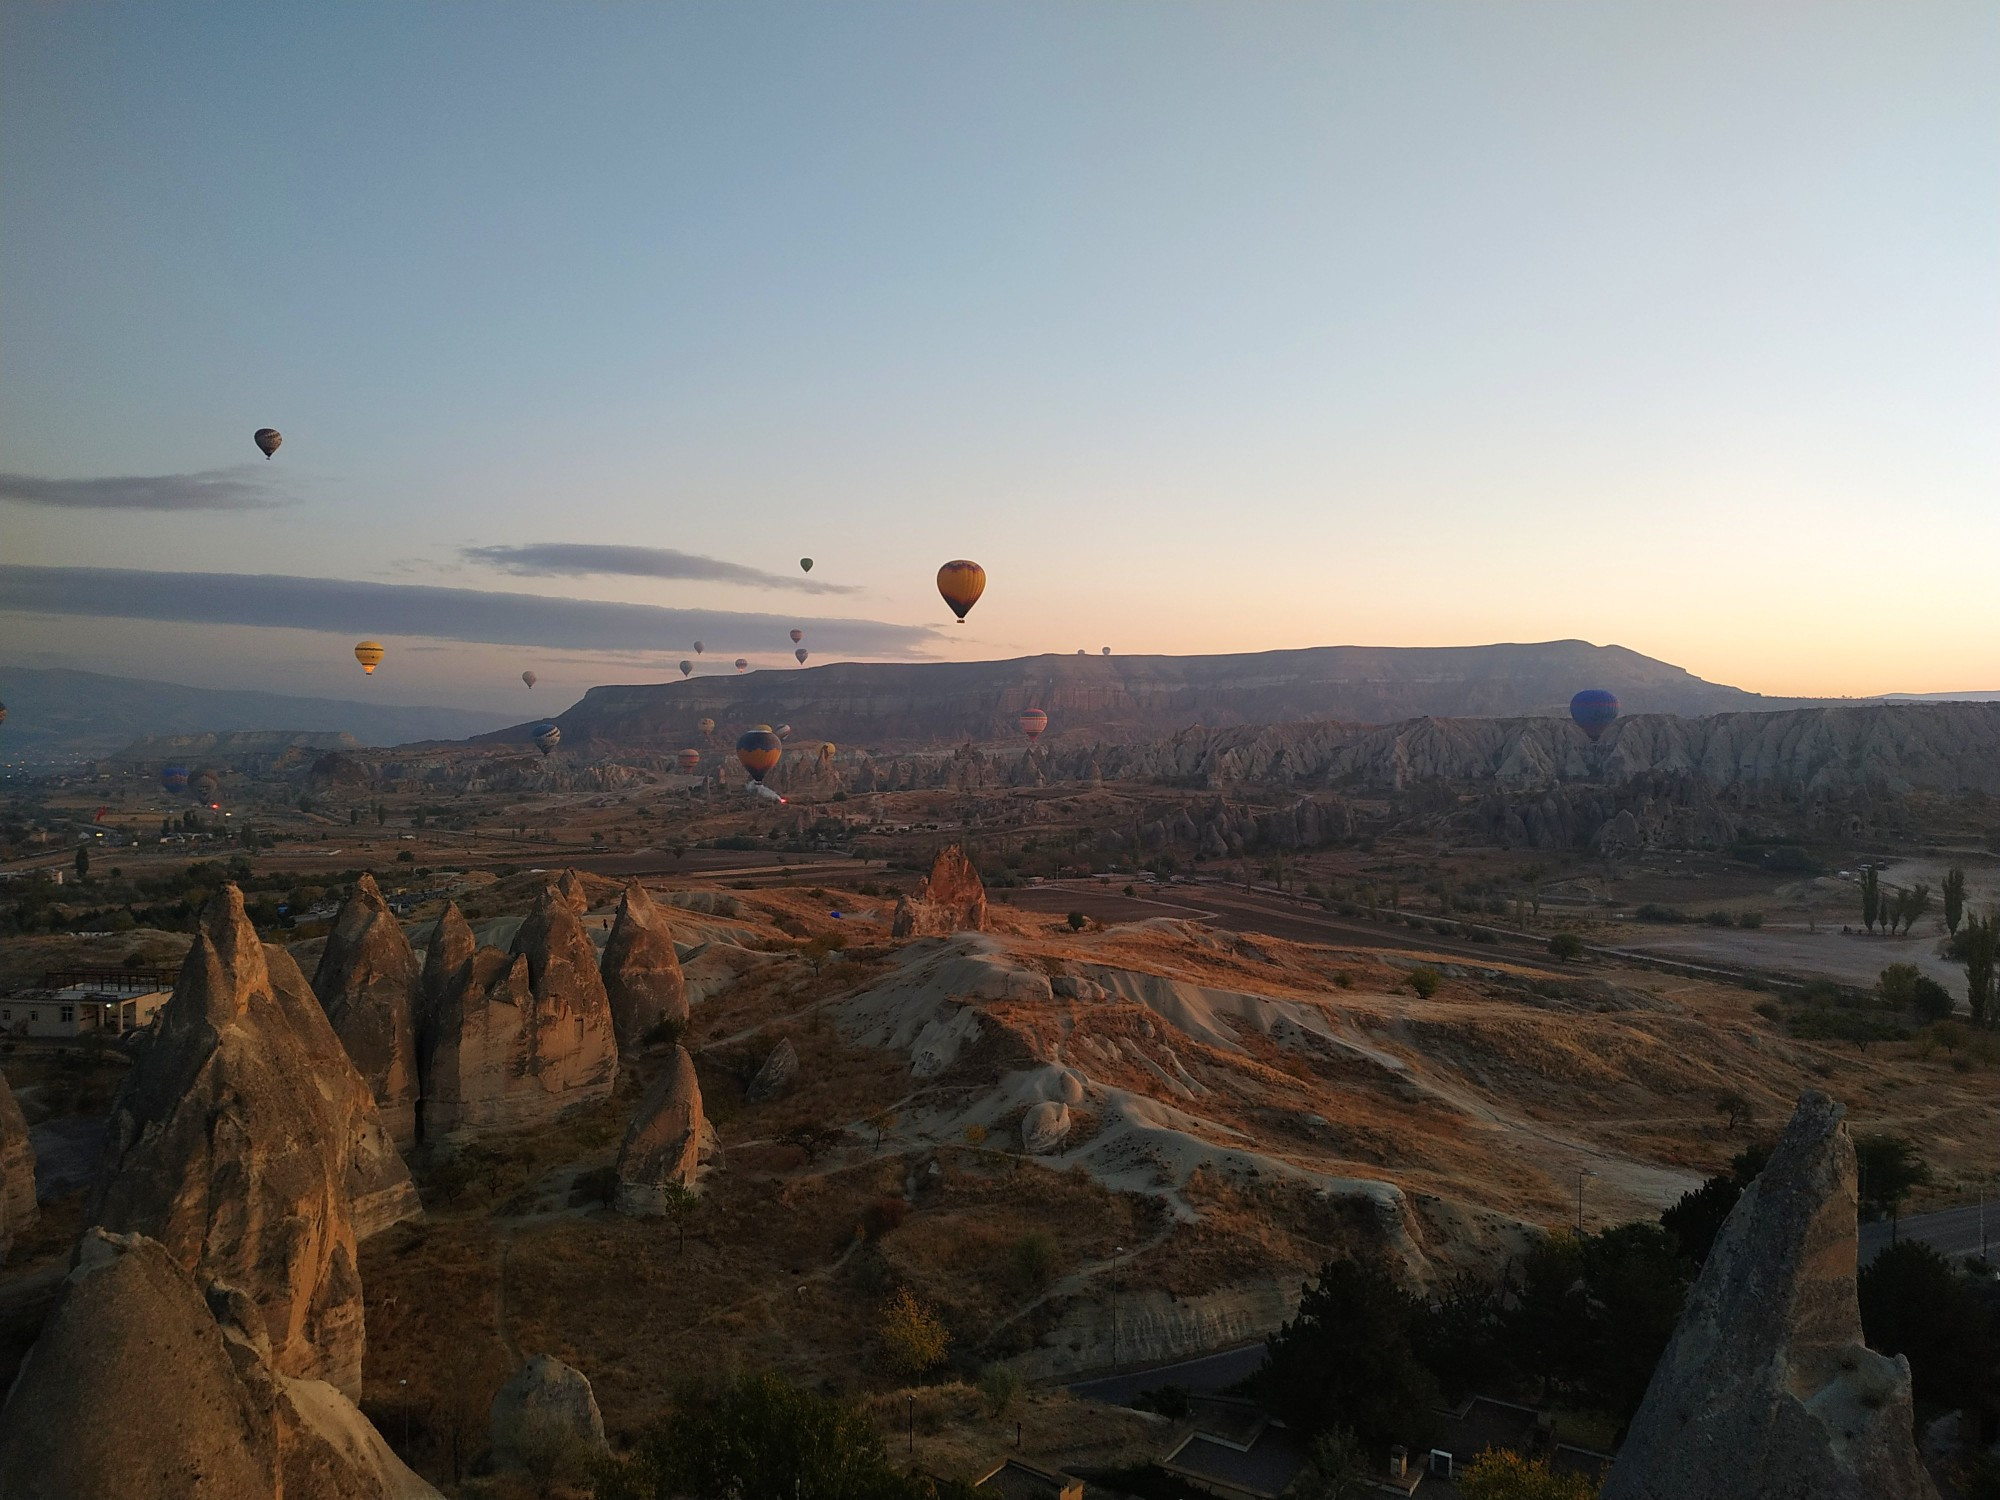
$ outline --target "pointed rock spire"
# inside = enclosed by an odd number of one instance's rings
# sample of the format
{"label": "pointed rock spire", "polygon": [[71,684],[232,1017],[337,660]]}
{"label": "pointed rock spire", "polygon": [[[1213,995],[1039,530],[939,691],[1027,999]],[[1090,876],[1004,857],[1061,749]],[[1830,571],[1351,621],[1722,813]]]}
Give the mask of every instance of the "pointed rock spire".
{"label": "pointed rock spire", "polygon": [[396,917],[388,908],[372,875],[363,873],[337,915],[312,985],[345,1049],[370,1088],[395,1143],[406,1150],[416,1140],[417,1070],[413,1012],[418,1000],[419,972],[416,957]]}
{"label": "pointed rock spire", "polygon": [[15,1235],[34,1221],[38,1215],[35,1178],[36,1160],[25,1118],[4,1077],[0,1075],[0,1265],[4,1264]]}
{"label": "pointed rock spire", "polygon": [[683,1028],[689,1015],[686,983],[664,915],[636,880],[625,887],[602,957],[601,969],[620,1050],[636,1048],[643,1036],[661,1020]]}
{"label": "pointed rock spire", "polygon": [[696,1071],[686,1048],[675,1046],[673,1060],[663,1068],[645,1094],[629,1126],[618,1157],[615,1206],[619,1212],[638,1217],[661,1216],[668,1184],[694,1188],[701,1167],[721,1157],[713,1129],[706,1120]]}

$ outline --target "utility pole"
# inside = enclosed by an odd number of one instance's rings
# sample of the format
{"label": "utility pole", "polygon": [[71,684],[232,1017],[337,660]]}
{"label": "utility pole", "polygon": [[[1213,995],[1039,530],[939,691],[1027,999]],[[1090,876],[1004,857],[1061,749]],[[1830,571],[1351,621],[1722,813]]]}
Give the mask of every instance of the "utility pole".
{"label": "utility pole", "polygon": [[1584,1179],[1596,1176],[1592,1169],[1585,1167],[1578,1170],[1577,1187],[1577,1230],[1580,1235],[1584,1228]]}

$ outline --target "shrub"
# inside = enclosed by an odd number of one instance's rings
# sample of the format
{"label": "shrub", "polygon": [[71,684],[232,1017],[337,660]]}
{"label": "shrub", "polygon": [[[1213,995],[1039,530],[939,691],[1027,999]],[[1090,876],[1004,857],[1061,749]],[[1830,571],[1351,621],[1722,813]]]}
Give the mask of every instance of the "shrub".
{"label": "shrub", "polygon": [[1714,910],[1705,914],[1702,920],[1708,926],[1722,928],[1735,926],[1733,917],[1728,911]]}
{"label": "shrub", "polygon": [[1553,1470],[1547,1458],[1529,1458],[1505,1449],[1489,1449],[1481,1454],[1458,1475],[1456,1483],[1465,1500],[1596,1500],[1598,1483],[1583,1474]]}
{"label": "shrub", "polygon": [[1928,976],[1920,976],[1913,987],[1912,1004],[1918,1016],[1927,1023],[1947,1019],[1952,1015],[1954,1007],[1953,997],[1945,987]]}
{"label": "shrub", "polygon": [[880,1330],[890,1363],[898,1372],[912,1377],[919,1376],[943,1362],[949,1349],[949,1334],[935,1312],[908,1288],[902,1287],[884,1310]]}
{"label": "shrub", "polygon": [[1913,1009],[1917,982],[1923,977],[1915,964],[1897,963],[1885,967],[1878,976],[1877,988],[1883,1000],[1898,1009]]}
{"label": "shrub", "polygon": [[1771,1021],[1782,1021],[1784,1013],[1782,1007],[1774,1001],[1765,1000],[1757,1002],[1752,1008],[1755,1013]]}
{"label": "shrub", "polygon": [[1762,912],[1753,911],[1746,911],[1738,914],[1737,925],[1743,929],[1759,929],[1763,926],[1764,916]]}
{"label": "shrub", "polygon": [[873,1202],[864,1210],[862,1224],[865,1237],[872,1241],[879,1240],[902,1225],[908,1218],[911,1206],[904,1198],[892,1195],[884,1195]]}
{"label": "shrub", "polygon": [[1081,931],[1088,923],[1088,918],[1080,911],[1072,911],[1068,913],[1066,920],[1071,931]]}
{"label": "shrub", "polygon": [[414,864],[415,860],[415,855],[413,851],[407,850],[401,850],[396,856],[397,863],[409,863]]}
{"label": "shrub", "polygon": [[1686,914],[1674,908],[1654,903],[1644,903],[1634,911],[1634,918],[1640,921],[1665,924],[1685,924],[1689,919]]}
{"label": "shrub", "polygon": [[1409,986],[1420,998],[1429,999],[1435,994],[1441,983],[1441,977],[1436,970],[1427,966],[1423,966],[1412,970],[1407,977]]}
{"label": "shrub", "polygon": [[1009,1365],[994,1363],[987,1366],[980,1376],[979,1388],[989,1416],[997,1419],[1005,1415],[1018,1399],[1025,1384],[1019,1372]]}
{"label": "shrub", "polygon": [[988,1130],[983,1124],[974,1123],[965,1127],[963,1134],[964,1138],[969,1145],[976,1147],[983,1145],[988,1137]]}
{"label": "shrub", "polygon": [[1030,1291],[1039,1291],[1053,1281],[1059,1268],[1059,1251],[1055,1240],[1044,1231],[1034,1230],[1023,1234],[1014,1242],[1009,1256],[1014,1277],[1021,1287]]}
{"label": "shrub", "polygon": [[1583,952],[1583,944],[1580,936],[1572,932],[1559,932],[1548,938],[1547,951],[1561,962],[1568,962],[1580,957]]}
{"label": "shrub", "polygon": [[1343,990],[1352,990],[1354,981],[1352,975],[1347,971],[1343,970],[1335,973],[1334,982],[1337,987]]}

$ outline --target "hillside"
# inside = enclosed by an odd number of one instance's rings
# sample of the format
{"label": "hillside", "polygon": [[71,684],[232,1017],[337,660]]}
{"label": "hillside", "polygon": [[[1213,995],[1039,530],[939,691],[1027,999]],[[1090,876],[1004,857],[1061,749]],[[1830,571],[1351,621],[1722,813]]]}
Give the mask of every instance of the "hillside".
{"label": "hillside", "polygon": [[5,726],[0,728],[0,758],[39,765],[107,757],[147,737],[203,735],[231,731],[350,734],[363,745],[387,745],[425,739],[456,738],[487,731],[505,722],[503,715],[445,708],[413,708],[243,690],[220,690],[62,669],[0,669],[0,695],[10,710]]}
{"label": "hillside", "polygon": [[[596,687],[556,719],[568,747],[587,743],[659,751],[697,742],[696,725],[706,716],[721,726],[791,723],[802,736],[865,748],[897,748],[1015,737],[1018,713],[1033,706],[1050,713],[1049,742],[1079,739],[1135,741],[1201,725],[1212,727],[1335,720],[1373,724],[1425,716],[1472,717],[1562,714],[1573,692],[1584,687],[1609,687],[1631,712],[1691,715],[1796,706],[1695,677],[1682,669],[1620,647],[1570,641],[1441,648],[1330,647],[1217,656],[1044,656],[971,663],[839,663],[799,670],[695,677],[680,682]],[[525,724],[488,738],[525,741]]]}

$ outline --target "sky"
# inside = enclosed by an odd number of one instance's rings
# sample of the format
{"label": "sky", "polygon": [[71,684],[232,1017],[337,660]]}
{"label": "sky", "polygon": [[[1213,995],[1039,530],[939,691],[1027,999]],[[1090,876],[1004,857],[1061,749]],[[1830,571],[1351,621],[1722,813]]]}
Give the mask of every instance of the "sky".
{"label": "sky", "polygon": [[[1079,648],[1168,653],[1581,638],[1661,656],[1708,678],[1782,696],[2000,687],[2000,89],[2000,10],[1989,3],[1182,3],[653,3],[19,4],[0,7],[0,661],[406,703],[519,709],[529,667],[552,698],[695,666],[789,666],[794,624],[818,660],[994,657]],[[988,594],[959,627],[934,593],[936,566],[961,556],[986,566]],[[365,682],[349,650],[366,635],[390,656]],[[265,425],[285,434],[269,462],[250,440]]]}

